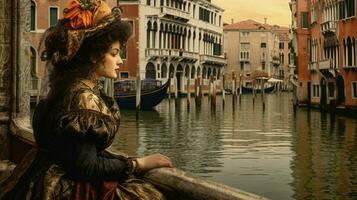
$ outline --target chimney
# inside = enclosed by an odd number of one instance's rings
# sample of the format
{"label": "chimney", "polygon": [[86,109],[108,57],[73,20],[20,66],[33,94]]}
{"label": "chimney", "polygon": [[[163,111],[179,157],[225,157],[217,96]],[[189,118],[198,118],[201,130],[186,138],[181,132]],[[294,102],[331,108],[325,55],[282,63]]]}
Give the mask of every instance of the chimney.
{"label": "chimney", "polygon": [[265,16],[264,20],[264,24],[267,24],[267,18]]}
{"label": "chimney", "polygon": [[232,17],[231,22],[232,25],[234,23],[234,19]]}

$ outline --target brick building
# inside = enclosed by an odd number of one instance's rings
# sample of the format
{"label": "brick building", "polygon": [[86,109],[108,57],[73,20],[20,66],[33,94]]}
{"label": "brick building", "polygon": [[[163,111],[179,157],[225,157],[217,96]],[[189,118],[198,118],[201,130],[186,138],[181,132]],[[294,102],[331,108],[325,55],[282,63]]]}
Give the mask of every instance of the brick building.
{"label": "brick building", "polygon": [[289,2],[292,13],[292,40],[293,48],[297,57],[296,63],[298,78],[298,88],[297,93],[298,103],[317,106],[324,108],[337,106],[338,108],[357,109],[357,68],[356,57],[357,59],[356,44],[357,31],[355,27],[357,26],[356,13],[356,0],[328,0],[320,1],[314,0],[308,1],[298,0]]}

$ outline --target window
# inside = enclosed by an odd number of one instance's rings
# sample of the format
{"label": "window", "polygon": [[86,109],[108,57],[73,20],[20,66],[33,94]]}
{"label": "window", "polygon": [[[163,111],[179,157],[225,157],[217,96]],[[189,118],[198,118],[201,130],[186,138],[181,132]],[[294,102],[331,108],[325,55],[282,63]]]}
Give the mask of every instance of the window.
{"label": "window", "polygon": [[147,5],[150,5],[150,1],[152,0],[147,0]]}
{"label": "window", "polygon": [[262,62],[262,70],[265,70],[265,62]]}
{"label": "window", "polygon": [[357,82],[352,82],[352,97],[353,99],[357,99]]}
{"label": "window", "polygon": [[127,72],[120,72],[120,78],[123,79],[129,78],[129,73]]}
{"label": "window", "polygon": [[279,45],[279,49],[284,49],[284,42],[280,42]]}
{"label": "window", "polygon": [[330,82],[328,84],[328,89],[329,97],[334,97],[335,95],[335,90],[334,83]]}
{"label": "window", "polygon": [[121,45],[120,50],[120,55],[121,59],[127,59],[127,45]]}
{"label": "window", "polygon": [[266,43],[261,43],[261,48],[266,48]]}
{"label": "window", "polygon": [[241,47],[241,50],[249,50],[250,48],[250,43],[240,43]]}
{"label": "window", "polygon": [[309,28],[308,17],[308,12],[302,12],[301,15],[301,27],[304,28]]}
{"label": "window", "polygon": [[241,71],[245,70],[244,69],[244,62],[241,62],[240,65]]}
{"label": "window", "polygon": [[249,36],[249,32],[241,32],[240,35],[240,37],[248,37]]}
{"label": "window", "polygon": [[313,85],[313,97],[319,97],[320,96],[319,93],[320,92],[319,89],[319,85]]}
{"label": "window", "polygon": [[36,6],[34,2],[32,0],[31,2],[31,16],[30,21],[31,19],[30,25],[30,29],[31,31],[35,31],[36,29]]}
{"label": "window", "polygon": [[50,19],[49,24],[50,28],[51,27],[56,25],[58,20],[58,8],[56,7],[50,7],[50,16],[49,21]]}

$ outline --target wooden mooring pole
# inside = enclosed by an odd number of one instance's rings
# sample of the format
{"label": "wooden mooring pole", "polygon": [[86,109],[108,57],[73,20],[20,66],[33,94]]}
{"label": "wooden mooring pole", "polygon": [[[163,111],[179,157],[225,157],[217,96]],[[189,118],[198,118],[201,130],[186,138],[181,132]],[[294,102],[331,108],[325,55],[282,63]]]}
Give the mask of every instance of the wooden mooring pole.
{"label": "wooden mooring pole", "polygon": [[225,74],[223,74],[222,87],[221,86],[222,90],[221,88],[222,92],[222,105],[224,110],[225,104]]}
{"label": "wooden mooring pole", "polygon": [[187,81],[187,108],[189,111],[190,107],[190,96],[191,98],[190,89],[190,79],[188,76]]}

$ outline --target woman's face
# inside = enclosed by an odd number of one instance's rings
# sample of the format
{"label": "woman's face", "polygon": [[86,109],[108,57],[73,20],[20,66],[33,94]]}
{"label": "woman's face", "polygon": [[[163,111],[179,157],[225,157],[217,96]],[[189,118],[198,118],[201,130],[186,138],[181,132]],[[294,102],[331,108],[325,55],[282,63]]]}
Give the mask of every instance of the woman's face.
{"label": "woman's face", "polygon": [[119,41],[115,42],[114,42],[108,52],[105,54],[103,62],[102,61],[101,65],[95,72],[96,77],[99,78],[103,77],[108,78],[113,78],[113,79],[117,78],[117,71],[115,71],[119,69],[119,67],[123,62],[120,56],[120,45]]}

